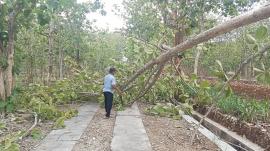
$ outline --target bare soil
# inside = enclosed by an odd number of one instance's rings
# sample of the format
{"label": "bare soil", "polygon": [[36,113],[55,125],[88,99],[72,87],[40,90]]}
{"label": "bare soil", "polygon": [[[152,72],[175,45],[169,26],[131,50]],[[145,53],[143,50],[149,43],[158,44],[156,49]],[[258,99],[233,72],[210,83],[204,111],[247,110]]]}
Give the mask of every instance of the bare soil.
{"label": "bare soil", "polygon": [[110,150],[110,146],[113,135],[113,130],[115,122],[115,116],[116,114],[114,110],[112,110],[112,113],[111,118],[107,119],[104,118],[105,113],[104,109],[99,109],[98,111],[93,118],[90,125],[87,128],[80,139],[75,146],[74,145],[73,151],[108,151]]}
{"label": "bare soil", "polygon": [[[53,127],[53,122],[47,122],[43,123],[40,123],[34,128],[40,131],[41,133],[41,138],[39,139],[35,139],[30,135],[22,140],[20,142],[19,140],[20,147],[20,151],[29,151],[35,147],[36,146],[40,144],[43,138],[45,138],[51,131]],[[31,127],[29,124],[29,128]]]}
{"label": "bare soil", "polygon": [[197,138],[193,145],[190,145],[189,141],[190,139],[191,134],[193,134],[194,130],[194,126],[189,124],[184,120],[175,120],[170,118],[164,117],[152,116],[144,114],[144,110],[148,107],[150,106],[150,105],[143,103],[138,103],[140,111],[142,115],[143,122],[152,146],[153,151],[219,151],[220,149],[213,143],[201,134],[199,133]]}
{"label": "bare soil", "polygon": [[[28,130],[34,123],[34,117],[32,114],[24,113],[12,113],[14,114],[9,113],[5,118],[0,120],[1,122],[6,124],[6,128],[1,129],[0,132],[0,139],[4,139],[6,135],[13,135],[18,132],[24,132]],[[23,151],[28,151],[36,145],[40,143],[41,139],[45,137],[51,130],[53,126],[53,123],[48,121],[46,121],[38,123],[34,129],[38,130],[41,133],[40,138],[36,139],[33,139],[30,133],[29,136],[25,137],[21,140],[18,140],[18,144],[20,145],[20,150]]]}
{"label": "bare soil", "polygon": [[[238,95],[246,98],[257,99],[258,101],[263,100],[270,100],[270,86],[264,85],[259,84],[254,81],[239,80],[235,80],[231,82],[230,85],[232,88],[234,92],[234,93]],[[207,80],[211,82],[213,85],[217,80],[217,78],[211,77],[201,77],[201,79]]]}
{"label": "bare soil", "polygon": [[230,84],[234,92],[239,95],[242,96],[250,98],[254,98],[260,100],[270,100],[270,87],[268,86],[254,84],[250,84],[237,81],[235,81]]}
{"label": "bare soil", "polygon": [[[220,111],[218,109],[214,109],[216,110],[211,111],[207,118],[209,118],[217,122],[235,132],[242,136],[246,137],[246,138],[255,143],[267,149],[268,150],[270,150],[270,124],[268,123],[249,123],[241,121],[236,118],[234,118],[231,116],[224,114]],[[204,115],[207,112],[208,108],[198,108],[197,111],[202,114]]]}

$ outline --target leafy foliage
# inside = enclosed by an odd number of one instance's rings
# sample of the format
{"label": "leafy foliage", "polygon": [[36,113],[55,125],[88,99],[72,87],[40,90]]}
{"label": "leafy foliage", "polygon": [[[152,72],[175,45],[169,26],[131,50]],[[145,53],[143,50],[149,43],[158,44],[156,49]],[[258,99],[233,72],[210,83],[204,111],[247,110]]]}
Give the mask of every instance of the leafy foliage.
{"label": "leafy foliage", "polygon": [[69,103],[78,99],[78,92],[86,92],[84,91],[94,92],[100,88],[95,84],[90,82],[94,76],[90,77],[88,76],[89,74],[83,71],[76,74],[74,78],[67,79],[56,81],[53,85],[49,86],[35,85],[31,85],[18,96],[17,97],[19,107],[20,106],[32,110],[37,113],[40,118],[47,120],[53,120],[64,115],[66,118],[70,118],[70,115],[75,116],[77,111],[71,111],[63,112],[57,109],[57,105],[61,104],[65,104]]}
{"label": "leafy foliage", "polygon": [[6,136],[2,139],[0,141],[0,150],[3,151],[17,151],[21,150],[19,148],[19,146],[16,141],[24,134],[20,131],[19,132],[15,132]]}
{"label": "leafy foliage", "polygon": [[34,129],[32,130],[30,135],[33,139],[38,140],[42,139],[43,135],[42,137],[42,133],[41,130],[38,129]]}
{"label": "leafy foliage", "polygon": [[191,114],[192,110],[193,110],[191,106],[187,104],[183,104],[183,105],[176,106],[170,103],[164,104],[157,103],[155,106],[151,107],[146,109],[146,113],[153,115],[158,115],[164,117],[164,116],[173,118],[174,119],[181,119],[183,114]]}
{"label": "leafy foliage", "polygon": [[221,110],[223,112],[237,117],[241,119],[242,120],[250,122],[263,121],[267,121],[269,117],[270,111],[270,105],[268,101],[259,101],[252,99],[244,99],[240,97],[235,95],[231,95],[231,96],[224,98],[218,101],[217,105]]}
{"label": "leafy foliage", "polygon": [[[14,9],[17,4],[21,6],[16,21],[16,28],[15,41],[16,45],[14,73],[18,74],[19,84],[24,85],[20,92],[9,98],[6,102],[0,101],[0,110],[13,111],[17,108],[23,108],[36,113],[43,120],[50,120],[55,121],[54,128],[63,128],[65,120],[77,115],[77,110],[61,110],[57,106],[79,101],[79,92],[98,93],[101,89],[101,81],[104,69],[110,66],[115,66],[118,70],[116,77],[120,84],[125,83],[127,79],[140,67],[163,52],[151,43],[163,43],[167,45],[174,45],[175,32],[181,32],[185,36],[200,32],[200,22],[204,22],[205,30],[211,27],[218,21],[205,15],[210,12],[225,16],[232,16],[250,7],[255,1],[241,0],[230,0],[162,1],[145,0],[123,1],[126,11],[124,15],[127,22],[126,35],[131,37],[124,37],[120,34],[93,30],[92,22],[86,20],[86,13],[100,11],[103,15],[107,13],[102,10],[103,5],[97,0],[93,2],[80,4],[73,0],[34,0],[12,1],[4,0],[4,4],[0,11],[0,39],[6,47],[8,41],[7,24],[8,13]],[[178,120],[182,114],[191,114],[193,104],[201,106],[217,103],[224,112],[235,115],[246,121],[260,120],[269,117],[269,104],[259,104],[254,101],[246,102],[232,95],[232,89],[228,86],[224,97],[220,101],[212,100],[216,93],[211,91],[220,90],[220,86],[229,79],[227,71],[233,71],[242,59],[256,51],[270,41],[267,23],[262,25],[246,28],[233,34],[218,38],[203,45],[198,45],[197,49],[204,51],[204,59],[200,62],[204,68],[212,70],[219,79],[218,84],[214,87],[208,82],[194,75],[186,76],[177,74],[174,68],[168,65],[164,69],[159,79],[154,86],[142,99],[156,105],[146,110],[149,114],[172,117]],[[115,104],[120,111],[135,98],[145,86],[146,82],[153,73],[154,69],[140,76],[123,96],[116,96]],[[258,82],[269,82],[269,55],[265,54],[261,60],[255,60],[254,67],[263,62],[262,69],[256,68]],[[15,142],[17,137],[7,136],[5,141],[1,141],[0,150],[17,150],[18,146]],[[53,76],[51,80],[55,81],[49,85],[40,84],[45,81],[45,75],[48,71],[49,61],[47,55],[52,56]],[[182,63],[187,62],[189,68],[194,61],[186,61],[194,53],[185,53],[181,58]],[[0,68],[5,70],[8,66],[6,56],[0,57]],[[38,139],[42,136],[38,130],[33,130],[31,136]],[[48,41],[50,37],[53,42],[51,52],[48,52]],[[178,106],[172,105],[181,102]]]}

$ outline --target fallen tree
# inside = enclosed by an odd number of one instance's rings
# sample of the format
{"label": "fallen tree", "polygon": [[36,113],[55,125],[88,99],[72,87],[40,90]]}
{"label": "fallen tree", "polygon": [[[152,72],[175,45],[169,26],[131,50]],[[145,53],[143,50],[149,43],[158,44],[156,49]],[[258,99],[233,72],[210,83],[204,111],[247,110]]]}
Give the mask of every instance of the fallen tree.
{"label": "fallen tree", "polygon": [[[146,72],[147,70],[151,69],[156,66],[158,66],[159,67],[154,70],[160,70],[159,66],[160,67],[164,66],[165,64],[180,53],[186,51],[191,48],[199,44],[221,35],[229,32],[240,27],[251,24],[270,17],[270,3],[268,3],[260,8],[253,11],[248,12],[242,15],[237,16],[226,22],[216,26],[191,38],[176,46],[172,48],[169,47],[164,45],[159,46],[159,49],[163,50],[167,50],[164,53],[148,62],[143,67],[139,69],[122,85],[121,89],[125,91],[129,86],[131,84],[140,76]],[[144,85],[149,85],[143,90],[147,91],[153,86],[158,77],[156,76],[160,74],[155,74],[155,76],[151,75],[150,76],[151,80],[146,80],[149,82]],[[145,93],[142,93],[142,90],[140,91],[141,93],[136,98],[142,97]],[[159,73],[159,71],[156,72]]]}

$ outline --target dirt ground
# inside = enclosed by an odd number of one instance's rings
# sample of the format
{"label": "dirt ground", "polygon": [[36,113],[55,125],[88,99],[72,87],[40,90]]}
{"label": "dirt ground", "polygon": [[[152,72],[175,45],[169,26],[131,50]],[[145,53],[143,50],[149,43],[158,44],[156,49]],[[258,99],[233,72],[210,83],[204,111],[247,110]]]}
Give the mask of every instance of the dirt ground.
{"label": "dirt ground", "polygon": [[[27,131],[34,123],[34,115],[25,111],[21,110],[23,111],[17,111],[14,113],[9,113],[4,119],[0,119],[0,122],[5,124],[5,128],[1,128],[0,131],[0,139],[10,134],[14,134],[20,131],[23,132]],[[40,121],[40,119],[38,123],[34,128],[34,130],[39,132],[40,134],[35,138],[31,137],[31,133],[27,136],[20,140],[18,140],[18,144],[20,145],[20,151],[28,151],[30,150],[41,143],[42,139],[46,137],[48,133],[52,131],[54,124],[52,121]],[[61,110],[76,109],[81,105],[83,105],[80,103],[75,103],[71,104],[68,104],[59,106],[60,111]]]}
{"label": "dirt ground", "polygon": [[[34,122],[34,118],[32,114],[24,113],[9,113],[5,118],[0,120],[1,122],[5,124],[5,128],[2,128],[0,131],[0,139],[3,139],[5,136],[10,135],[14,136],[17,132],[24,132],[28,130],[33,124]],[[40,133],[39,138],[33,139],[30,133],[29,136],[24,137],[22,140],[18,140],[18,144],[20,145],[20,151],[28,151],[36,145],[40,143],[42,139],[43,138],[50,132],[53,126],[53,123],[51,122],[46,121],[38,123],[34,129],[39,131]]]}
{"label": "dirt ground", "polygon": [[99,109],[98,111],[93,118],[90,125],[87,128],[83,134],[81,138],[75,146],[74,145],[73,151],[108,151],[110,150],[110,146],[113,134],[113,129],[115,121],[115,115],[116,115],[115,111],[112,111],[112,113],[111,118],[107,119],[104,119],[104,115],[105,113],[104,109]]}
{"label": "dirt ground", "polygon": [[36,146],[40,144],[43,138],[44,138],[49,134],[53,127],[53,123],[52,122],[49,122],[45,123],[40,123],[34,128],[40,130],[42,139],[34,139],[30,136],[29,136],[25,138],[21,141],[19,142],[20,146],[20,151],[29,151],[35,147]]}
{"label": "dirt ground", "polygon": [[143,113],[146,107],[150,106],[143,103],[138,103],[142,116],[143,122],[152,146],[153,151],[219,151],[220,149],[214,144],[209,140],[201,134],[199,134],[194,144],[192,145],[189,144],[190,135],[191,135],[194,129],[190,124],[183,120],[174,120],[170,118],[146,115]]}
{"label": "dirt ground", "polygon": [[[143,122],[151,143],[153,151],[219,151],[220,149],[206,138],[200,134],[198,136],[195,143],[191,146],[189,143],[190,136],[194,128],[183,120],[174,120],[169,118],[152,116],[147,115],[143,114],[143,110],[149,105],[138,103],[142,116]],[[91,124],[87,128],[83,134],[81,138],[74,147],[72,151],[110,151],[110,146],[113,135],[113,128],[114,128],[116,112],[113,109],[112,113],[112,117],[109,119],[104,119],[104,109],[100,108],[92,119]],[[28,151],[32,148],[40,143],[41,139],[36,140],[29,136],[19,142],[21,146],[21,151]],[[41,130],[43,139],[51,130],[54,123],[39,123],[36,128]],[[24,121],[26,122],[19,125],[13,124],[12,131],[20,130],[27,130],[34,123],[28,122],[33,120]],[[16,127],[13,126],[16,125]]]}

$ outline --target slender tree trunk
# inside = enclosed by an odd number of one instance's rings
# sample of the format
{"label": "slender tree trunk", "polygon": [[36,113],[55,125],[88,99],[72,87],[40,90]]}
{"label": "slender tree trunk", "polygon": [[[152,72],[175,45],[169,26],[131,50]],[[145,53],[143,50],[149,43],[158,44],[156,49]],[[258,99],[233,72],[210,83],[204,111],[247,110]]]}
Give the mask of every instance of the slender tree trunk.
{"label": "slender tree trunk", "polygon": [[198,75],[198,70],[199,60],[201,53],[202,50],[201,49],[197,49],[197,50],[194,63],[194,74],[197,75]]}
{"label": "slender tree trunk", "polygon": [[11,96],[13,88],[13,75],[14,57],[14,39],[15,17],[15,13],[14,11],[9,14],[8,23],[8,40],[7,53],[8,61],[7,59],[8,65],[8,66],[6,70],[6,86],[5,84],[6,90],[6,97],[7,97]]}
{"label": "slender tree trunk", "polygon": [[[0,64],[0,100],[5,101],[6,97],[6,95],[4,83],[4,70]],[[5,58],[4,53],[4,48],[3,43],[0,39],[0,60]],[[2,5],[0,2],[0,9],[2,9]]]}
{"label": "slender tree trunk", "polygon": [[2,68],[0,68],[0,98],[1,100],[5,100],[6,98],[5,88],[4,83],[4,74],[2,73],[4,73]]}
{"label": "slender tree trunk", "polygon": [[249,69],[250,73],[249,71],[249,79],[247,80],[251,80],[252,79],[253,71],[253,60],[250,61]]}
{"label": "slender tree trunk", "polygon": [[59,77],[61,81],[63,78],[63,58],[64,54],[63,56],[63,51],[60,47],[59,54]]}
{"label": "slender tree trunk", "polygon": [[32,54],[30,57],[30,62],[29,75],[29,83],[33,83],[33,74],[34,62]]}
{"label": "slender tree trunk", "polygon": [[53,68],[53,49],[52,51],[53,47],[53,21],[51,21],[49,25],[49,29],[48,42],[49,51],[48,52],[48,69],[47,84],[51,85],[50,84],[52,76]]}
{"label": "slender tree trunk", "polygon": [[[4,83],[5,85],[4,80],[4,70],[2,66],[0,64],[0,100],[5,100],[6,98],[6,93]],[[0,60],[5,58],[4,51],[5,48],[4,47],[2,41],[0,41]]]}
{"label": "slender tree trunk", "polygon": [[[198,70],[199,60],[201,53],[202,49],[197,49],[197,50],[194,63],[194,74],[197,75],[198,75]],[[199,26],[199,33],[203,32],[204,30],[204,3],[203,3],[200,21]]]}
{"label": "slender tree trunk", "polygon": [[78,44],[76,44],[76,61],[79,66],[80,60],[80,52]]}
{"label": "slender tree trunk", "polygon": [[31,37],[33,36],[30,36],[30,38],[28,42],[29,43],[25,43],[29,46],[26,48],[28,48],[30,52],[28,53],[29,59],[29,64],[27,64],[27,84],[32,83],[33,83],[33,66],[34,62],[33,62],[32,47],[32,39]]}
{"label": "slender tree trunk", "polygon": [[[4,71],[1,65],[0,66],[0,100],[5,100],[6,99],[6,95],[4,83]],[[1,41],[0,42],[1,47],[0,52],[0,59],[3,59],[5,57],[3,53],[3,50],[4,48]]]}
{"label": "slender tree trunk", "polygon": [[[245,64],[243,68],[244,70],[244,79],[248,79],[248,64]],[[247,51],[245,48],[244,53],[244,59],[247,55],[248,57]]]}

